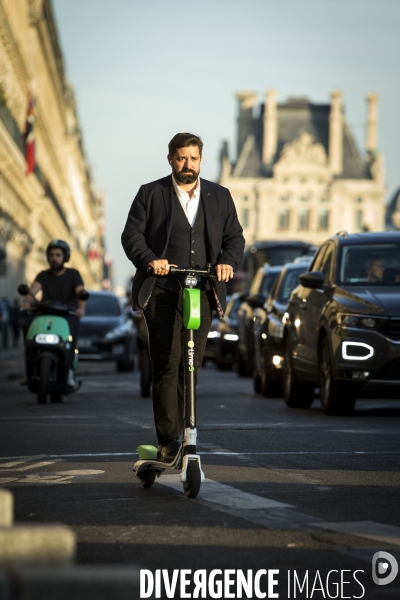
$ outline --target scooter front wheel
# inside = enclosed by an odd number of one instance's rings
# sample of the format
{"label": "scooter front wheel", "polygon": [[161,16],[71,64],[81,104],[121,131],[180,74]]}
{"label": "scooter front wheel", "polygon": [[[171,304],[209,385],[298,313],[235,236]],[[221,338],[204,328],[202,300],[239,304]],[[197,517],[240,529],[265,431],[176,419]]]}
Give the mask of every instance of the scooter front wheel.
{"label": "scooter front wheel", "polygon": [[201,476],[200,469],[198,463],[194,460],[190,460],[187,467],[186,480],[183,485],[184,487],[184,491],[187,497],[192,499],[196,497],[199,493],[201,484]]}
{"label": "scooter front wheel", "polygon": [[152,487],[155,481],[156,475],[156,470],[151,469],[147,469],[147,470],[141,472],[139,478],[141,483],[143,487],[147,489]]}
{"label": "scooter front wheel", "polygon": [[38,388],[37,402],[41,404],[46,403],[48,383],[50,374],[51,364],[51,358],[48,356],[42,356],[40,363],[40,368],[39,372],[40,374],[40,378]]}

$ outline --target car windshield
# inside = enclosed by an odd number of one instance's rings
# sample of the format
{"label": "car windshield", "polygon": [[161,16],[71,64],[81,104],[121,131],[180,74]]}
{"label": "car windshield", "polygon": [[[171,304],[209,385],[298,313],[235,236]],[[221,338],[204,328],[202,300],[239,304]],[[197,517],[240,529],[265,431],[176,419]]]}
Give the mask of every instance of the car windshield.
{"label": "car windshield", "polygon": [[267,296],[270,292],[273,285],[279,273],[278,271],[274,272],[270,272],[265,275],[264,275],[260,291],[260,293]]}
{"label": "car windshield", "polygon": [[102,316],[106,317],[115,316],[121,316],[121,309],[118,301],[115,296],[111,295],[97,295],[92,293],[89,298],[86,304],[85,309],[85,316]]}
{"label": "car windshield", "polygon": [[299,278],[300,274],[304,273],[306,269],[306,265],[302,269],[290,270],[286,272],[282,280],[279,291],[277,299],[278,302],[286,304],[290,297],[291,293],[296,286],[299,285]]}
{"label": "car windshield", "polygon": [[339,274],[340,284],[348,286],[349,285],[377,286],[382,285],[387,286],[400,285],[400,245],[393,243],[388,244],[380,243],[371,243],[360,245],[343,245],[339,265]]}
{"label": "car windshield", "polygon": [[267,262],[270,266],[277,266],[286,264],[292,262],[296,258],[302,255],[302,253],[306,254],[307,248],[301,246],[297,247],[269,248],[259,248],[256,254],[256,263],[259,268]]}

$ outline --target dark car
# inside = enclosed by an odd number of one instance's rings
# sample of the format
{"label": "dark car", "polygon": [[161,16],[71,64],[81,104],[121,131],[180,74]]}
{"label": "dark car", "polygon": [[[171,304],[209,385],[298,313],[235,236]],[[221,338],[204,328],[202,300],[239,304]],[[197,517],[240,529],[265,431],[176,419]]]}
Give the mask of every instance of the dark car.
{"label": "dark car", "polygon": [[343,232],[330,239],[321,246],[307,272],[300,276],[300,284],[289,300],[284,331],[284,398],[289,407],[309,407],[314,399],[314,387],[319,385],[322,407],[326,414],[344,414],[352,411],[357,397],[399,397],[400,391],[400,232],[348,234]]}
{"label": "dark car", "polygon": [[245,251],[242,262],[233,279],[227,284],[228,292],[231,293],[248,290],[253,280],[258,269],[265,264],[272,266],[284,265],[293,261],[298,257],[305,256],[315,252],[315,246],[306,242],[295,240],[286,240],[284,241],[257,241]]}
{"label": "dark car", "polygon": [[279,266],[272,267],[267,264],[258,269],[250,288],[249,294],[245,295],[237,313],[238,329],[239,340],[238,341],[237,354],[238,376],[253,376],[253,340],[254,334],[253,327],[254,309],[262,306],[267,298],[276,279],[283,267]]}
{"label": "dark car", "polygon": [[115,361],[118,372],[133,370],[134,364],[136,337],[135,328],[132,321],[128,316],[119,298],[114,294],[109,292],[91,291],[85,310],[85,316],[81,318],[80,330],[77,344],[80,360],[107,361]]}
{"label": "dark car", "polygon": [[285,266],[276,280],[267,299],[262,308],[256,308],[254,312],[254,367],[253,371],[254,389],[257,393],[261,393],[266,397],[282,396],[283,335],[284,326],[282,322],[291,293],[299,284],[299,276],[307,270],[309,262],[302,262],[291,263]]}
{"label": "dark car", "polygon": [[226,308],[225,314],[223,319],[219,320],[217,327],[218,335],[216,344],[217,348],[217,354],[216,358],[217,368],[221,370],[231,370],[237,359],[237,349],[239,336],[238,333],[238,327],[237,314],[244,297],[246,294],[236,293],[231,296]]}

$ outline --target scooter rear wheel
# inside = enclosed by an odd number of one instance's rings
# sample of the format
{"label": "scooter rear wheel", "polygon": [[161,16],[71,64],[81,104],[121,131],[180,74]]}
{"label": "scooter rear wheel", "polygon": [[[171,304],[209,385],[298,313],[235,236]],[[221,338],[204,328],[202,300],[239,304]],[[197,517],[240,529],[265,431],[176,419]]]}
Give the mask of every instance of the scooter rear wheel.
{"label": "scooter rear wheel", "polygon": [[152,487],[155,481],[156,475],[156,470],[151,469],[147,469],[147,470],[141,472],[139,478],[141,483],[143,487],[147,489]]}
{"label": "scooter rear wheel", "polygon": [[186,478],[186,482],[184,482],[184,491],[187,497],[192,499],[196,497],[199,493],[201,484],[201,476],[200,469],[198,463],[194,460],[190,460],[187,467]]}
{"label": "scooter rear wheel", "polygon": [[51,358],[48,356],[42,356],[40,363],[40,371],[39,369],[40,377],[38,389],[37,401],[41,404],[46,403],[48,383],[50,374],[51,364]]}

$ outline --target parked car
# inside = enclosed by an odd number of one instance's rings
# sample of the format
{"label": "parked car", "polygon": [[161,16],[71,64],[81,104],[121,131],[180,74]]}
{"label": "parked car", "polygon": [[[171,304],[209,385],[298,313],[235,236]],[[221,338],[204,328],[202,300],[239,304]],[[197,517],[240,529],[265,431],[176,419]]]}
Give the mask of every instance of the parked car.
{"label": "parked car", "polygon": [[237,313],[244,297],[248,294],[236,293],[231,296],[226,308],[225,315],[218,323],[217,330],[219,334],[217,338],[217,353],[216,360],[217,368],[221,370],[231,370],[237,359],[237,349],[239,336],[238,333],[238,326]]}
{"label": "parked car", "polygon": [[254,367],[253,371],[254,389],[256,393],[261,393],[266,397],[276,397],[282,395],[283,338],[283,331],[284,327],[282,322],[291,293],[299,284],[299,276],[306,271],[309,263],[308,259],[304,262],[290,263],[284,267],[276,280],[266,301],[262,307],[254,309]]}
{"label": "parked car", "polygon": [[253,376],[253,327],[254,309],[263,305],[276,279],[283,267],[279,266],[272,267],[267,264],[258,269],[250,288],[249,294],[245,295],[237,313],[238,331],[239,337],[237,351],[238,376]]}
{"label": "parked car", "polygon": [[80,360],[105,361],[115,361],[117,371],[133,371],[136,340],[136,330],[131,319],[127,315],[120,299],[114,293],[99,291],[91,291],[85,310],[85,316],[81,318],[80,329],[77,345]]}
{"label": "parked car", "polygon": [[289,301],[284,328],[284,397],[288,407],[309,407],[314,400],[314,386],[319,386],[322,406],[325,414],[341,414],[352,412],[357,397],[400,397],[400,232],[365,233],[349,235],[344,231],[328,240],[321,246],[307,272],[300,276],[300,284],[294,291]]}
{"label": "parked car", "polygon": [[287,240],[285,241],[255,241],[253,245],[245,250],[242,262],[231,281],[227,285],[228,293],[242,292],[248,290],[253,280],[258,269],[265,264],[272,266],[284,265],[293,261],[298,257],[314,254],[316,247],[309,243],[296,240]]}

